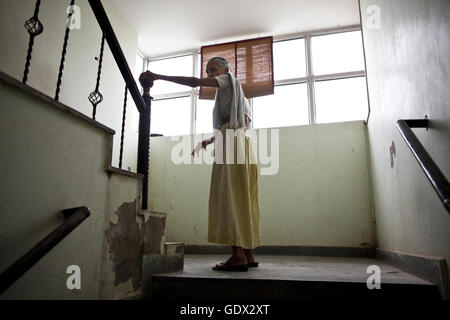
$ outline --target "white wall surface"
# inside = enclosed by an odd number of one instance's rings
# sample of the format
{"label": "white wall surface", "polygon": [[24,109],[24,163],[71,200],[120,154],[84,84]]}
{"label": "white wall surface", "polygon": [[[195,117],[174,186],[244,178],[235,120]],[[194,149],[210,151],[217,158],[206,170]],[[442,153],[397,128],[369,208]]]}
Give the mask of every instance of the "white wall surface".
{"label": "white wall surface", "polygon": [[[94,58],[99,56],[101,40],[101,31],[89,5],[87,0],[80,0],[75,3],[81,8],[81,29],[74,29],[70,31],[61,89],[59,101],[87,115],[92,117],[92,106],[86,97],[95,89],[97,74],[98,62]],[[66,10],[71,1],[51,0],[41,1],[39,17],[44,26],[44,32],[35,38],[29,75],[27,84],[51,97],[55,96],[56,85],[57,81],[65,32],[67,15]],[[0,5],[0,39],[2,44],[0,48],[0,70],[21,81],[23,76],[29,40],[28,33],[23,25],[33,15],[36,2],[31,0],[1,0]],[[120,137],[125,84],[106,42],[99,91],[103,94],[104,100],[97,107],[96,120],[115,130],[113,160],[113,165],[118,166],[119,161]],[[102,1],[121,45],[131,70],[135,69],[135,58],[137,47],[137,34],[110,6],[108,1]],[[127,118],[124,148],[124,169],[130,167],[135,173],[137,157],[137,142],[138,114],[130,95],[128,94]]]}
{"label": "white wall surface", "polygon": [[[108,254],[109,249],[105,231],[112,223],[117,224],[116,210],[124,202],[140,202],[141,180],[114,174],[108,175],[105,169],[110,158],[111,135],[103,130],[31,94],[0,80],[0,143],[2,150],[0,161],[0,272],[2,272],[63,222],[62,209],[85,206],[90,209],[91,215],[1,295],[1,299],[110,299],[126,295],[133,290],[131,282],[115,286],[113,267]],[[81,290],[70,290],[65,286],[69,275],[65,272],[69,265],[78,265],[81,270]]]}
{"label": "white wall surface", "polygon": [[[446,177],[450,178],[450,92],[448,88],[450,81],[450,2],[446,0],[361,0],[362,27],[366,52],[368,85],[371,107],[371,113],[368,126],[374,193],[374,201],[377,225],[377,236],[380,248],[417,254],[443,256],[448,260],[450,256],[450,217],[427,178],[396,128],[396,121],[400,119],[423,119],[427,114],[430,121],[430,127],[428,131],[424,129],[412,129]],[[380,29],[369,29],[366,20],[374,13],[366,13],[369,5],[376,5],[380,10]],[[390,148],[394,142],[396,154],[391,168]]]}
{"label": "white wall surface", "polygon": [[[353,122],[287,127],[279,128],[279,171],[274,175],[259,175],[259,195],[261,218],[262,245],[346,246],[375,245],[374,232],[371,215],[371,197],[366,141],[366,128],[362,121]],[[208,204],[211,172],[212,165],[202,164],[173,164],[171,160],[172,148],[179,143],[168,137],[153,137],[151,143],[149,200],[150,209],[167,213],[166,228],[166,241],[183,241],[187,244],[208,244],[207,239]]]}

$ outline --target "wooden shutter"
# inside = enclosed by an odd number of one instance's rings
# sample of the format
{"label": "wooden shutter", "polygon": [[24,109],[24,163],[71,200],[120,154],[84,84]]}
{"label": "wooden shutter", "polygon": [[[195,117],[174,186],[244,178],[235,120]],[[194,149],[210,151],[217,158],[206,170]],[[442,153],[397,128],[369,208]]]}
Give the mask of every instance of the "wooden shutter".
{"label": "wooden shutter", "polygon": [[[273,62],[273,37],[265,37],[216,45],[206,46],[201,48],[201,77],[207,77],[206,70],[206,63],[213,57],[217,56],[225,58],[230,64],[235,76],[241,83],[245,96],[250,98],[272,94],[274,93]],[[199,99],[214,99],[216,88],[206,87],[201,87]]]}

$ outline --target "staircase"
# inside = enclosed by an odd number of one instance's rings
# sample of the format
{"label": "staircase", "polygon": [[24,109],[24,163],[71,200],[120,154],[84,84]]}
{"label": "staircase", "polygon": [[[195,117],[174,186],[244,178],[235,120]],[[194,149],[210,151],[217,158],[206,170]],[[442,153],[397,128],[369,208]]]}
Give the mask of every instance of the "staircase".
{"label": "staircase", "polygon": [[[263,301],[286,300],[343,300],[350,299],[355,300],[406,299],[441,300],[441,293],[438,285],[397,268],[381,257],[375,258],[376,252],[367,248],[356,248],[361,250],[348,248],[322,249],[304,247],[300,248],[279,248],[280,255],[276,255],[274,248],[262,247],[255,249],[255,255],[260,267],[249,268],[248,272],[221,272],[212,270],[212,266],[229,258],[228,248],[223,246],[206,246],[198,248],[194,245],[188,250],[189,254],[185,254],[185,244],[181,242],[165,242],[165,231],[166,213],[146,210],[141,213],[144,221],[143,234],[143,260],[141,290],[133,299],[160,301],[164,300],[175,301],[238,301],[259,300]],[[373,273],[368,266],[378,266],[380,271],[380,288],[368,289],[368,279]]]}
{"label": "staircase", "polygon": [[[264,248],[258,248],[254,251],[260,267],[249,268],[248,272],[219,272],[211,269],[214,265],[229,258],[229,254],[223,254],[227,248],[220,246],[203,247],[196,250],[197,254],[185,254],[185,244],[181,242],[165,242],[165,229],[166,213],[146,210],[141,213],[145,222],[143,230],[144,248],[141,291],[134,299],[158,301],[166,300],[173,301],[239,301],[260,300],[264,301],[285,300],[343,300],[350,299],[355,300],[406,299],[441,300],[439,286],[400,269],[394,266],[383,259],[374,257],[374,252],[370,250],[337,250],[339,256],[328,256],[332,251],[303,250],[311,255],[303,255],[299,254],[287,255],[285,250],[281,250],[281,255],[274,255],[273,250],[266,250],[271,254],[264,254]],[[368,270],[368,266],[378,266],[380,271],[380,288],[369,289],[367,282],[373,271]]]}
{"label": "staircase", "polygon": [[[438,287],[434,284],[402,271],[383,261],[372,258],[327,257],[309,256],[257,256],[260,266],[256,268],[249,268],[249,272],[221,272],[213,271],[212,267],[217,263],[226,259],[229,255],[185,255],[184,270],[152,274],[151,284],[142,298],[152,300],[210,301],[281,300],[290,300],[363,299],[406,299],[437,300],[441,299]],[[371,274],[365,273],[369,265],[378,265],[381,270],[381,284],[380,289],[368,289],[367,279]]]}

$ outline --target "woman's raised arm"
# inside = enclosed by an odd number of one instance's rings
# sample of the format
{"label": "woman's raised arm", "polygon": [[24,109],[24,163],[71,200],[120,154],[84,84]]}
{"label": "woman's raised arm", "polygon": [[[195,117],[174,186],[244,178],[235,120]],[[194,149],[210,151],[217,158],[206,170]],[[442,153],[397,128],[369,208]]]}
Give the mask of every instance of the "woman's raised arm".
{"label": "woman's raised arm", "polygon": [[162,75],[150,72],[151,71],[146,71],[141,74],[139,78],[140,83],[144,88],[149,86],[150,83],[155,80],[163,80],[173,82],[179,84],[188,86],[193,87],[203,86],[208,87],[219,87],[218,81],[214,77],[210,78],[182,77],[184,76],[170,76]]}

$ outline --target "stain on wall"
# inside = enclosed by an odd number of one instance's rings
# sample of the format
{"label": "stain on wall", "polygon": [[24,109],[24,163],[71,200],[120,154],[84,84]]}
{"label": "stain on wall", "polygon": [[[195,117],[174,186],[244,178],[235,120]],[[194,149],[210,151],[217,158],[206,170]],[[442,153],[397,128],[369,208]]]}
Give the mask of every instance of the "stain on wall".
{"label": "stain on wall", "polygon": [[142,248],[140,238],[140,228],[136,218],[137,216],[137,210],[136,201],[123,203],[116,211],[118,218],[118,224],[111,223],[106,232],[109,249],[109,258],[112,262],[115,275],[115,286],[132,280],[134,290],[138,289],[140,285],[142,265]]}
{"label": "stain on wall", "polygon": [[389,149],[390,153],[390,160],[391,168],[393,168],[394,164],[394,159],[396,156],[396,151],[394,141],[392,141],[392,143]]}

